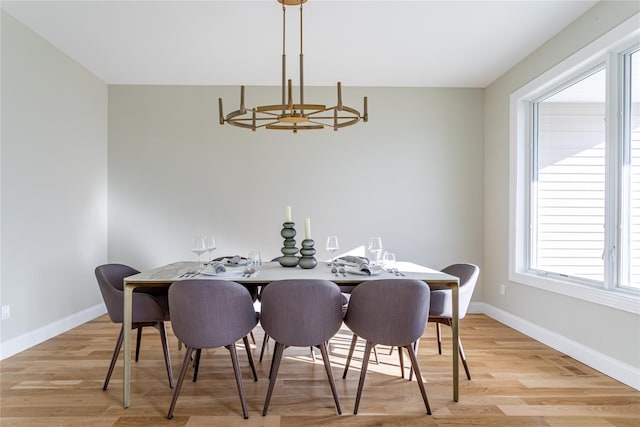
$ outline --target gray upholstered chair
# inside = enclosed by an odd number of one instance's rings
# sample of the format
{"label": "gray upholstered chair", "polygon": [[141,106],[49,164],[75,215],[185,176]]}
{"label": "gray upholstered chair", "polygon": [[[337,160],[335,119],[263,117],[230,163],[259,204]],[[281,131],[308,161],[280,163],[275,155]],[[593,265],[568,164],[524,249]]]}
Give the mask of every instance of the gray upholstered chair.
{"label": "gray upholstered chair", "polygon": [[[363,361],[353,414],[357,414],[367,370],[372,347],[378,344],[401,347],[405,347],[409,354],[412,366],[416,373],[417,380],[427,412],[431,414],[430,408],[413,345],[424,333],[427,323],[430,300],[430,290],[428,285],[421,281],[410,279],[381,279],[362,283],[352,292],[344,322],[354,334],[366,340]],[[350,347],[343,377],[346,378],[350,362],[355,346],[355,338]]]}
{"label": "gray upholstered chair", "polygon": [[177,281],[169,289],[169,305],[172,315],[172,329],[177,338],[186,345],[186,350],[167,418],[171,419],[194,350],[206,348],[226,347],[230,352],[244,418],[248,419],[248,415],[235,343],[238,339],[243,339],[254,380],[258,381],[249,346],[247,335],[257,325],[258,315],[254,309],[251,296],[246,288],[236,282],[220,280],[195,280]]}
{"label": "gray upholstered chair", "polygon": [[[459,319],[465,318],[479,275],[479,267],[473,264],[465,263],[459,263],[448,266],[441,271],[445,273],[459,278]],[[449,287],[435,285],[431,287],[431,299],[429,313],[429,321],[436,323],[436,328],[439,354],[441,354],[441,323],[451,327],[452,323],[452,292]],[[459,337],[459,349],[460,357],[468,379],[469,381],[471,377],[460,337]]]}
{"label": "gray upholstered chair", "polygon": [[265,401],[263,415],[267,413],[285,347],[291,346],[302,347],[314,346],[320,349],[338,414],[342,414],[327,349],[327,343],[339,330],[343,320],[342,307],[342,299],[340,290],[336,284],[327,280],[315,280],[284,280],[273,282],[263,289],[261,295],[261,323],[264,331],[276,342],[270,372],[270,382]]}
{"label": "gray upholstered chair", "polygon": [[[142,327],[152,326],[159,330],[163,349],[166,368],[170,387],[173,388],[173,377],[164,321],[169,320],[169,309],[167,300],[166,289],[136,288],[133,293],[132,308],[132,329],[137,329],[137,337],[135,359],[137,363],[139,356]],[[139,273],[139,271],[129,266],[121,264],[107,264],[96,267],[95,274],[109,316],[112,322],[123,324],[124,288],[124,278]],[[114,350],[109,368],[103,386],[103,390],[107,390],[124,338],[124,326],[121,326],[120,331]]]}

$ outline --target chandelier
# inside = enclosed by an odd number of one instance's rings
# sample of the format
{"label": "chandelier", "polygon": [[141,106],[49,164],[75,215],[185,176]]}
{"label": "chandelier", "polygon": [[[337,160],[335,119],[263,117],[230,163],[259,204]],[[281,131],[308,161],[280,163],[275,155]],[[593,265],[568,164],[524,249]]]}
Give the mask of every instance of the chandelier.
{"label": "chandelier", "polygon": [[[309,104],[304,102],[304,95],[302,37],[302,5],[308,0],[276,0],[282,4],[283,16],[283,32],[282,73],[282,97],[281,104],[263,105],[248,109],[245,105],[245,86],[240,86],[240,108],[226,115],[223,114],[222,98],[219,98],[219,120],[221,125],[227,124],[255,131],[259,128],[279,130],[289,130],[296,134],[298,130],[313,130],[331,127],[335,130],[356,124],[361,120],[367,123],[368,119],[367,106],[367,99],[365,95],[363,114],[354,108],[344,105],[342,101],[341,83],[337,82],[337,104],[331,107],[321,104]],[[300,6],[300,43],[299,66],[300,70],[299,95],[298,103],[294,103],[293,98],[292,79],[286,80],[286,41],[285,32],[286,6]]]}

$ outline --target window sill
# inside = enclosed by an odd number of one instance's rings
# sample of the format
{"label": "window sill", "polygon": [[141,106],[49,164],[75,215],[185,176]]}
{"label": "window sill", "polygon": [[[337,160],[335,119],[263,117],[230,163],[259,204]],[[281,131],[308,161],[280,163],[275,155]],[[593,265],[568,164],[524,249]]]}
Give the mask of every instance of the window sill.
{"label": "window sill", "polygon": [[612,308],[630,312],[636,314],[640,314],[640,296],[632,291],[628,292],[617,290],[612,290],[598,289],[555,278],[544,277],[534,274],[530,274],[517,272],[510,274],[509,278],[511,281],[567,296]]}

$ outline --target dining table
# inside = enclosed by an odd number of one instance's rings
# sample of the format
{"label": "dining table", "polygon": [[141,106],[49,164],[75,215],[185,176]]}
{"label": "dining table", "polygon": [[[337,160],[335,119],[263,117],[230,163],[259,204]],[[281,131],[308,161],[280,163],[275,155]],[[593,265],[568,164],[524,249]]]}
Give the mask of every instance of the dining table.
{"label": "dining table", "polygon": [[[194,279],[215,280],[231,280],[246,286],[265,286],[274,281],[289,279],[322,279],[329,280],[339,285],[357,285],[371,280],[382,279],[416,279],[432,285],[445,285],[451,288],[452,292],[453,317],[452,322],[452,357],[453,399],[457,403],[459,396],[459,278],[425,266],[405,261],[397,261],[395,270],[375,269],[373,275],[366,274],[356,269],[351,269],[335,271],[327,262],[319,262],[315,268],[305,269],[298,267],[283,267],[276,261],[266,262],[249,274],[244,267],[225,268],[226,271],[216,274],[212,269],[210,273],[206,269],[199,273],[192,273],[200,263],[184,261],[172,263],[138,273],[124,279],[124,310],[123,331],[131,331],[133,290],[139,287],[168,287],[177,281]],[[131,403],[131,333],[124,333],[124,342],[123,407],[128,408]]]}

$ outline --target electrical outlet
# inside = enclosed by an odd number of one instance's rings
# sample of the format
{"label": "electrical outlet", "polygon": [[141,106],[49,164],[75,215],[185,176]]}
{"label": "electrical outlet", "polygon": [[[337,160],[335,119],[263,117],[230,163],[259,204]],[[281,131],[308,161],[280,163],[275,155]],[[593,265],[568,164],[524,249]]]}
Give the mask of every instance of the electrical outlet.
{"label": "electrical outlet", "polygon": [[9,319],[10,317],[10,305],[2,305],[1,308],[1,319],[4,320]]}
{"label": "electrical outlet", "polygon": [[501,296],[505,296],[506,292],[506,288],[505,284],[500,284],[499,293]]}

